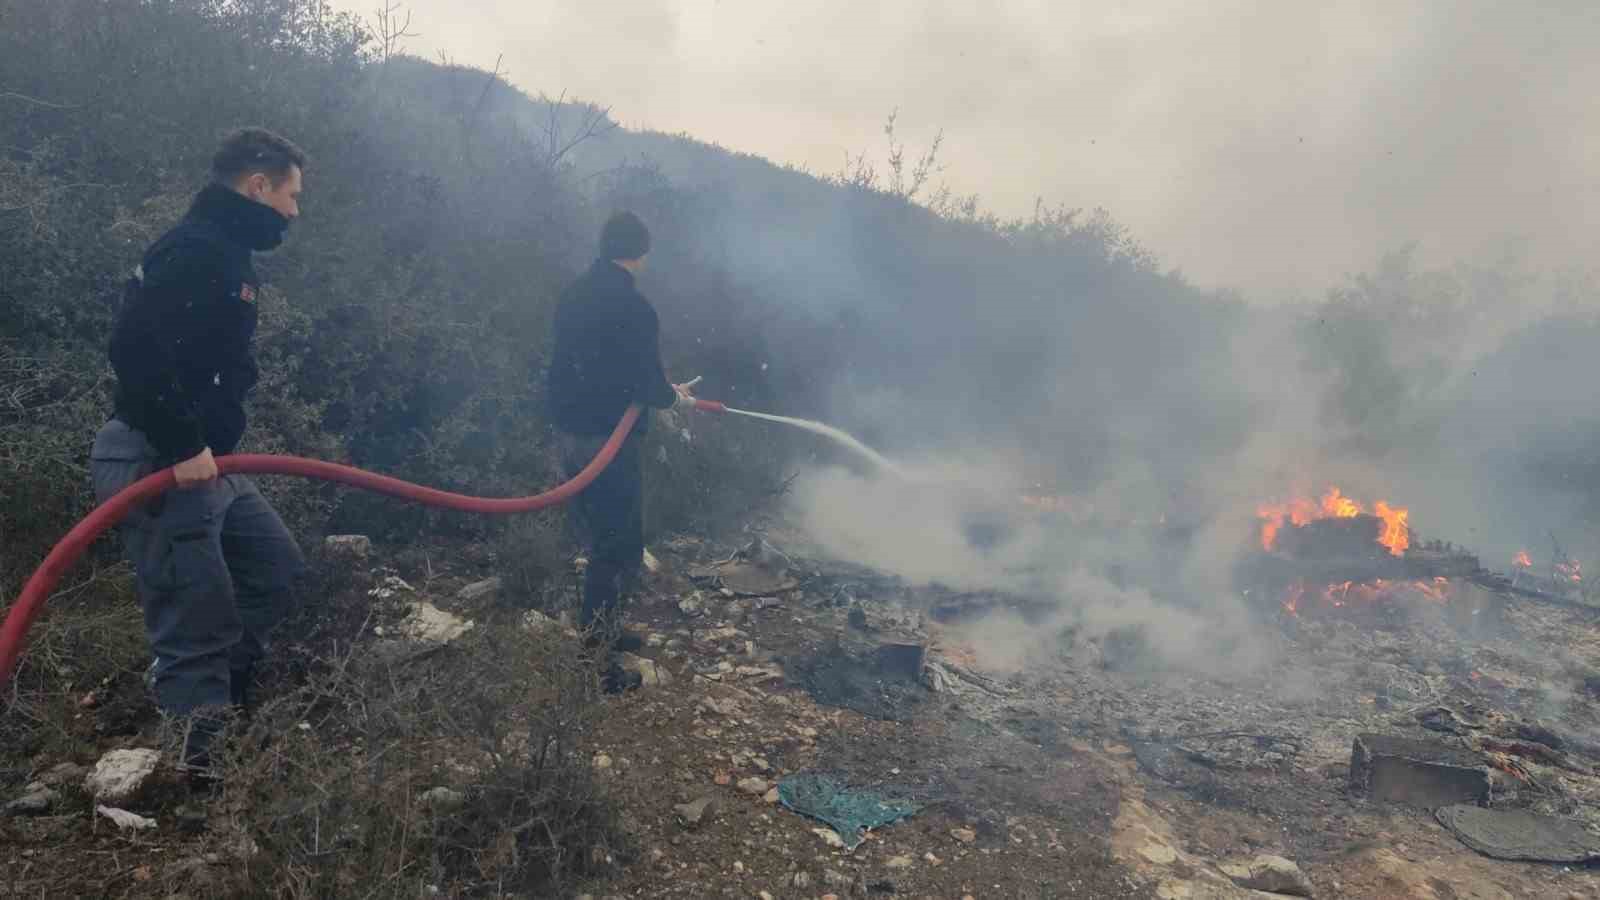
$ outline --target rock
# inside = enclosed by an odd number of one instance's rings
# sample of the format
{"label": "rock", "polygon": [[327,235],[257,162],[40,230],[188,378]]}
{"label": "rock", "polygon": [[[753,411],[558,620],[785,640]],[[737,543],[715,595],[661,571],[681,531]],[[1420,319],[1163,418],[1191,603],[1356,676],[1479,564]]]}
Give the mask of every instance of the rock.
{"label": "rock", "polygon": [[1141,857],[1153,865],[1164,866],[1170,865],[1177,861],[1178,857],[1176,850],[1169,845],[1158,840],[1153,840],[1140,847],[1138,852]]}
{"label": "rock", "polygon": [[952,691],[954,687],[954,680],[943,666],[933,662],[927,662],[921,676],[922,683],[933,693],[947,693]]}
{"label": "rock", "polygon": [[1313,886],[1307,877],[1294,862],[1279,856],[1262,854],[1246,862],[1237,862],[1220,866],[1221,871],[1242,887],[1272,893],[1305,897],[1313,897]]}
{"label": "rock", "polygon": [[738,787],[741,792],[754,796],[761,796],[767,793],[770,788],[770,786],[764,778],[756,777],[750,777],[738,781]]}
{"label": "rock", "polygon": [[812,832],[824,841],[829,847],[842,850],[845,849],[845,843],[840,835],[832,829],[828,828],[814,828]]}
{"label": "rock", "polygon": [[1435,814],[1436,819],[1467,846],[1491,858],[1582,865],[1600,861],[1600,838],[1589,832],[1581,821],[1543,816],[1523,810],[1493,809],[1464,805],[1442,807]]}
{"label": "rock", "polygon": [[659,560],[647,549],[644,549],[642,553],[642,562],[643,566],[649,573],[654,574],[658,572],[660,568]]}
{"label": "rock", "polygon": [[521,617],[521,625],[523,629],[530,632],[539,633],[559,628],[559,623],[547,615],[537,610],[529,610]]}
{"label": "rock", "polygon": [[672,676],[664,667],[660,667],[652,660],[629,653],[622,653],[621,658],[621,665],[624,670],[634,672],[640,675],[642,687],[655,687],[670,683]]}
{"label": "rock", "polygon": [[885,864],[886,867],[892,869],[908,869],[912,867],[915,862],[911,856],[907,855],[901,855],[890,858]]}
{"label": "rock", "polygon": [[854,886],[854,878],[846,873],[831,869],[826,869],[823,875],[823,882],[825,886],[836,890],[843,890],[847,892]]}
{"label": "rock", "polygon": [[593,758],[592,763],[593,767],[598,770],[603,770],[610,769],[613,765],[613,759],[607,754],[603,752],[596,754]]}
{"label": "rock", "polygon": [[70,784],[81,783],[88,773],[89,769],[71,762],[62,762],[47,770],[35,780],[48,787],[59,787]]}
{"label": "rock", "polygon": [[925,854],[924,859],[931,865],[936,867],[942,865],[943,860],[930,851]]}
{"label": "rock", "polygon": [[35,815],[47,812],[60,796],[59,792],[41,782],[36,781],[26,785],[19,797],[6,804],[3,811],[10,815]]}
{"label": "rock", "polygon": [[705,611],[705,604],[702,595],[696,592],[679,600],[678,607],[684,615],[695,617],[703,615]]}
{"label": "rock", "polygon": [[126,830],[146,830],[155,828],[157,824],[155,820],[118,808],[101,805],[96,805],[97,814],[106,817],[116,824],[119,829]]}
{"label": "rock", "polygon": [[468,584],[459,590],[457,594],[457,599],[466,602],[473,602],[498,595],[503,588],[503,580],[497,576]]}
{"label": "rock", "polygon": [[778,803],[780,798],[778,789],[775,787],[767,791],[763,798],[766,803],[770,805],[774,805]]}
{"label": "rock", "polygon": [[475,623],[444,611],[426,601],[417,601],[412,607],[409,616],[399,624],[401,631],[412,639],[429,643],[442,644],[455,640],[475,627]]}
{"label": "rock", "polygon": [[125,802],[135,798],[155,771],[160,759],[158,751],[145,748],[113,750],[101,758],[84,782],[85,789],[94,799],[117,803]]}
{"label": "rock", "polygon": [[774,896],[770,893],[766,891],[760,891],[756,896],[761,900],[775,900]]}
{"label": "rock", "polygon": [[792,885],[797,888],[803,889],[808,888],[811,884],[812,879],[809,873],[802,871],[795,873],[791,881]]}
{"label": "rock", "polygon": [[423,806],[437,813],[448,813],[459,809],[465,805],[467,799],[463,793],[441,786],[430,789],[419,796],[419,800]]}
{"label": "rock", "polygon": [[971,844],[975,843],[977,836],[974,830],[966,828],[957,828],[950,832],[952,837],[957,841],[964,844]]}
{"label": "rock", "polygon": [[400,593],[414,593],[415,589],[403,579],[395,575],[388,575],[378,584],[368,591],[368,596],[377,599],[389,599]]}
{"label": "rock", "polygon": [[674,810],[679,823],[687,829],[694,830],[714,817],[716,812],[716,800],[711,797],[703,797],[691,802],[675,806]]}
{"label": "rock", "polygon": [[1433,809],[1454,804],[1481,804],[1490,796],[1489,771],[1482,756],[1467,750],[1435,742],[1373,734],[1358,734],[1353,742],[1348,788],[1353,794],[1381,801]]}
{"label": "rock", "polygon": [[357,560],[364,559],[371,553],[372,543],[368,536],[353,534],[345,535],[329,535],[324,540],[324,547],[330,554]]}

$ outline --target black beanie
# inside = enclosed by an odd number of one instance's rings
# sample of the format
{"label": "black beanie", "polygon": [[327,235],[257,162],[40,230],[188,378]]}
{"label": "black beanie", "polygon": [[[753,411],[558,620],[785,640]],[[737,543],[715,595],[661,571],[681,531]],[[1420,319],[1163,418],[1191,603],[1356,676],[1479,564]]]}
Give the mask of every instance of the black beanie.
{"label": "black beanie", "polygon": [[613,214],[603,226],[600,237],[600,257],[606,260],[634,260],[644,256],[650,251],[650,232],[640,218],[632,212],[624,211]]}

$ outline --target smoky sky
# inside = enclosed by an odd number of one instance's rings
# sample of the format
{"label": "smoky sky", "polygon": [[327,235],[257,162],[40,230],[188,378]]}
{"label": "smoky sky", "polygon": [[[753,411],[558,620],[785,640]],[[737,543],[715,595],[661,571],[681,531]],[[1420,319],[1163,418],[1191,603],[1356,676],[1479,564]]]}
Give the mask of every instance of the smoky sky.
{"label": "smoky sky", "polygon": [[[1600,234],[1600,53],[1600,5],[1584,2],[1501,3],[1454,0],[1403,3],[1215,2],[1020,2],[684,0],[414,1],[410,52],[488,68],[502,53],[510,81],[528,92],[574,96],[608,105],[622,124],[695,137],[820,172],[838,171],[847,152],[883,152],[882,121],[898,108],[900,136],[914,153],[944,130],[943,182],[1003,215],[1027,215],[1036,200],[1108,210],[1164,261],[1206,287],[1235,287],[1262,301],[1319,294],[1345,274],[1368,269],[1382,252],[1415,242],[1421,260],[1442,262],[1500,252],[1509,240],[1540,265],[1579,265]],[[371,3],[340,3],[364,15]]]}

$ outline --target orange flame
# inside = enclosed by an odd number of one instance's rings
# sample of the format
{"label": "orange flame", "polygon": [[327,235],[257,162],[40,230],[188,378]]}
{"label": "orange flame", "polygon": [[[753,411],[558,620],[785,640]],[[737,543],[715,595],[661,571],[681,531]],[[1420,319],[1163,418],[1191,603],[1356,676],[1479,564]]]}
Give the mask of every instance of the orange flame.
{"label": "orange flame", "polygon": [[1521,568],[1531,568],[1533,564],[1527,550],[1522,550],[1517,553],[1512,561],[1514,565]]}
{"label": "orange flame", "polygon": [[1582,582],[1581,565],[1577,560],[1566,560],[1568,561],[1555,563],[1556,574],[1562,579],[1575,584]]}
{"label": "orange flame", "polygon": [[1402,557],[1409,546],[1408,508],[1393,508],[1383,501],[1377,501],[1374,512],[1384,523],[1378,542],[1387,548],[1392,555]]}
{"label": "orange flame", "polygon": [[[1317,519],[1330,518],[1353,518],[1364,513],[1364,507],[1358,502],[1342,494],[1339,488],[1331,486],[1318,503],[1304,498],[1296,499],[1286,504],[1263,504],[1258,507],[1258,516],[1261,520],[1261,543],[1264,550],[1271,551],[1286,521],[1295,526],[1303,526]],[[1389,506],[1385,501],[1375,503],[1374,515],[1382,520],[1383,526],[1377,539],[1392,555],[1403,556],[1409,546],[1408,509]]]}

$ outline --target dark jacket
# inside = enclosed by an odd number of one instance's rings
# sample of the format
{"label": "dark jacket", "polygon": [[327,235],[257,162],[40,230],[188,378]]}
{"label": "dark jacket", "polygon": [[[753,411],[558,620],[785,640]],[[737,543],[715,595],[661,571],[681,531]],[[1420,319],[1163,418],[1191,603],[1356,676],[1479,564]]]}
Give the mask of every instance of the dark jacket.
{"label": "dark jacket", "polygon": [[[553,356],[548,374],[547,393],[554,424],[561,430],[578,435],[609,435],[631,402],[657,408],[671,407],[677,394],[664,373],[659,347],[659,319],[652,305],[636,288],[633,274],[611,262],[598,259],[584,275],[562,293],[555,316]],[[641,416],[634,432],[642,435],[648,427],[648,416]]]}
{"label": "dark jacket", "polygon": [[258,378],[251,346],[257,323],[256,300],[260,283],[252,264],[252,251],[272,248],[280,242],[288,221],[274,210],[215,184],[200,191],[184,219],[148,249],[135,276],[129,280],[110,346],[110,357],[117,376],[115,415],[143,433],[168,464],[190,458],[209,446],[215,456],[228,454],[237,447],[246,425],[243,400]]}

